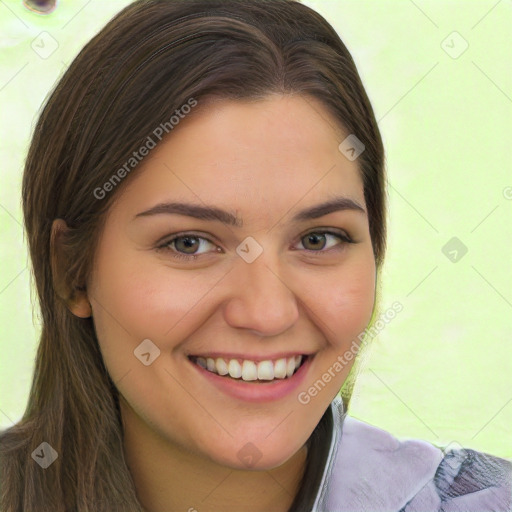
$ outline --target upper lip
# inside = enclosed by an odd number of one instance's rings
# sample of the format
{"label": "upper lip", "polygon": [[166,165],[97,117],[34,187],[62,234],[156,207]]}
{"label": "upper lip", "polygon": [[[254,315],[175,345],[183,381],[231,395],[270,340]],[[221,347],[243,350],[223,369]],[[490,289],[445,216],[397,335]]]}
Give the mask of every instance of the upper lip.
{"label": "upper lip", "polygon": [[236,353],[231,353],[209,352],[205,354],[190,354],[187,356],[195,358],[200,357],[207,359],[210,358],[214,359],[218,358],[222,358],[226,360],[236,359],[256,361],[276,360],[301,355],[305,357],[312,355],[313,354],[300,351],[287,351],[271,354],[263,355],[261,354],[255,355]]}

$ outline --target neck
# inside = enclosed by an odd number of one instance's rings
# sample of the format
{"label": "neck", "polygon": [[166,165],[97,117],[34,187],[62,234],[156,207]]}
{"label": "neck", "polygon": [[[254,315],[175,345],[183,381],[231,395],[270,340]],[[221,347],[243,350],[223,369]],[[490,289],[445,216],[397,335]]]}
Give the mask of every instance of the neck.
{"label": "neck", "polygon": [[199,454],[194,453],[163,438],[149,428],[123,400],[120,401],[124,427],[124,448],[126,460],[134,481],[138,497],[146,512],[165,512],[172,511],[195,512],[238,512],[242,510],[246,512],[287,512],[296,496],[305,469],[307,450],[305,445],[287,461],[278,467],[268,470],[241,470],[223,466]]}

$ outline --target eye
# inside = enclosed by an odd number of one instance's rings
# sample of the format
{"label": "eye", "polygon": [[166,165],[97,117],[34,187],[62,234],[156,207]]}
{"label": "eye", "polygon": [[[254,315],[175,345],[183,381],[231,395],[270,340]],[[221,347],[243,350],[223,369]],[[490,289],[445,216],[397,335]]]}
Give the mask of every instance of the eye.
{"label": "eye", "polygon": [[209,244],[216,247],[216,252],[220,252],[222,250],[208,239],[191,233],[177,235],[157,246],[157,249],[170,252],[172,257],[178,259],[195,259],[200,255],[205,253],[203,252],[197,253],[198,249],[203,248]]}
{"label": "eye", "polygon": [[[222,249],[208,239],[193,233],[177,234],[156,246],[156,250],[169,252],[172,258],[186,260],[195,260],[200,256],[212,252],[222,252]],[[301,243],[306,251],[310,253],[325,253],[334,250],[341,250],[348,243],[355,243],[346,233],[329,230],[316,230],[308,233],[300,238]],[[208,245],[213,246],[213,250],[208,251]],[[329,238],[332,242],[329,246]],[[206,249],[201,252],[200,249]]]}
{"label": "eye", "polygon": [[[350,243],[354,243],[352,239],[344,232],[337,232],[329,230],[324,231],[313,231],[301,237],[301,242],[307,252],[327,252],[333,249],[336,250],[342,249],[345,244]],[[337,244],[333,243],[328,247],[328,238],[334,238],[342,242]],[[327,246],[327,250],[322,250],[326,248]]]}

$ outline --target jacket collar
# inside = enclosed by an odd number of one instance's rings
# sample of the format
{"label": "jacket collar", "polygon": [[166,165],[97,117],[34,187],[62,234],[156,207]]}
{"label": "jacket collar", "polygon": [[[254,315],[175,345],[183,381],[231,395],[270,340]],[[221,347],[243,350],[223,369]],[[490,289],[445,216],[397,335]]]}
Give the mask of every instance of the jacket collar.
{"label": "jacket collar", "polygon": [[330,405],[333,416],[333,429],[329,453],[321,483],[312,512],[350,512],[370,510],[374,512],[388,512],[402,509],[420,490],[431,482],[443,457],[442,450],[427,442],[420,440],[408,439],[401,441],[388,432],[358,420],[347,415],[339,394]]}

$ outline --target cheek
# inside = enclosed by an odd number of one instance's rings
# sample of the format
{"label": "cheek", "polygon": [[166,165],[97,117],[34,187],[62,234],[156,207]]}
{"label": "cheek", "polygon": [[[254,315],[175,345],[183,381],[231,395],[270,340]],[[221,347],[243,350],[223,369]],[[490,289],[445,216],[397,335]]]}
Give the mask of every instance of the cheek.
{"label": "cheek", "polygon": [[[98,337],[104,340],[117,340],[129,338],[140,341],[152,336],[161,340],[175,339],[184,326],[214,298],[209,294],[224,276],[227,268],[209,268],[190,270],[172,268],[161,262],[156,263],[152,255],[126,251],[115,251],[121,244],[113,244],[102,248],[96,267],[95,283],[102,286],[93,286],[92,299],[98,304],[93,313]],[[347,333],[358,327],[364,328],[370,319],[374,303],[375,283],[375,269],[373,255],[368,251],[358,251],[353,254],[346,263],[330,270],[324,268],[318,272],[296,272],[289,278],[297,284],[291,287],[308,308],[335,333]]]}
{"label": "cheek", "polygon": [[334,348],[343,348],[345,344],[358,336],[366,327],[370,321],[374,306],[375,294],[375,267],[373,257],[364,255],[353,263],[340,267],[338,271],[326,278],[318,280],[318,284],[310,289],[315,290],[310,300],[314,311],[325,327],[324,334]]}
{"label": "cheek", "polygon": [[[99,249],[92,289],[93,316],[98,339],[105,361],[111,368],[114,378],[121,376],[134,362],[134,349],[145,339],[149,338],[163,351],[169,352],[178,346],[209,317],[219,298],[215,292],[216,285],[222,280],[220,288],[229,283],[229,275],[224,277],[228,269],[215,266],[192,270],[171,268],[162,261],[155,262],[155,254],[130,250],[112,235],[105,237],[105,244]],[[295,271],[289,275],[291,283],[290,287],[307,308],[304,313],[323,333],[331,350],[338,352],[351,343],[366,326],[370,320],[374,303],[375,281],[375,269],[372,251],[361,247],[353,252],[343,264],[329,268],[319,268],[315,271]]]}
{"label": "cheek", "polygon": [[116,250],[116,243],[111,243],[102,247],[97,260],[95,272],[91,288],[92,293],[90,298],[93,305],[93,315],[97,336],[105,357],[110,352],[117,357],[118,350],[134,349],[146,338],[152,339],[163,350],[171,349],[180,342],[186,328],[195,312],[202,309],[204,301],[208,302],[210,292],[222,276],[222,272],[217,270],[207,272],[180,270],[167,266],[162,262],[155,263],[154,254]]}
{"label": "cheek", "polygon": [[134,363],[133,350],[146,338],[151,339],[154,334],[149,328],[154,318],[153,313],[159,302],[154,288],[152,275],[146,271],[143,259],[131,249],[123,245],[123,240],[117,237],[113,229],[104,234],[102,242],[98,250],[93,274],[88,284],[89,296],[93,309],[93,317],[97,338],[105,361],[112,375],[113,380]]}

